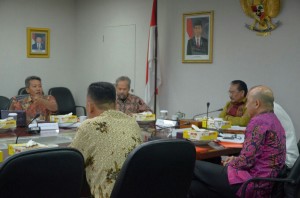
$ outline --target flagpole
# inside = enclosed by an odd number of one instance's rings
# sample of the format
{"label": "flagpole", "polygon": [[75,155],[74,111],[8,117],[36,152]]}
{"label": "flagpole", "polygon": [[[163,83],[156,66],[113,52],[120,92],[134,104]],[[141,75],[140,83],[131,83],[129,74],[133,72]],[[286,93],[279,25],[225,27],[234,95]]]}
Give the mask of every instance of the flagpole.
{"label": "flagpole", "polygon": [[158,49],[157,44],[158,33],[157,29],[158,25],[157,27],[157,3],[156,1],[155,8],[156,6],[155,11],[156,9],[155,18],[156,23],[155,34],[155,75],[154,79],[155,77],[154,84],[154,113],[157,117],[156,111],[157,101],[157,91],[158,93],[157,86],[157,47]]}
{"label": "flagpole", "polygon": [[158,38],[157,21],[156,23],[157,17],[156,11],[157,7],[157,1],[153,0],[152,12],[151,16],[148,43],[147,63],[146,64],[146,80],[145,95],[146,103],[152,107],[154,113],[157,114],[157,108],[159,108],[158,99],[158,86],[160,86],[160,72],[158,69],[159,65],[158,64],[157,53],[158,55],[158,49],[157,45],[158,43],[157,36]]}

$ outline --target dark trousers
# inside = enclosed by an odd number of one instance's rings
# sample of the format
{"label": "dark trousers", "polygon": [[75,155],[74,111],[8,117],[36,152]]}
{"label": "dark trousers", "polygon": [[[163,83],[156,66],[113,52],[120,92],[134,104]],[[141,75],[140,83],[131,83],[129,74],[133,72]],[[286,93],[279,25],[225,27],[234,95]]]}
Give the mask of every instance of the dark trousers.
{"label": "dark trousers", "polygon": [[220,197],[228,198],[232,198],[237,196],[235,195],[241,184],[235,185],[230,185],[228,180],[227,171],[227,166],[224,166],[204,161],[196,161],[194,173],[194,177],[192,181],[189,193],[189,198],[201,198],[199,197],[208,198],[222,198]]}

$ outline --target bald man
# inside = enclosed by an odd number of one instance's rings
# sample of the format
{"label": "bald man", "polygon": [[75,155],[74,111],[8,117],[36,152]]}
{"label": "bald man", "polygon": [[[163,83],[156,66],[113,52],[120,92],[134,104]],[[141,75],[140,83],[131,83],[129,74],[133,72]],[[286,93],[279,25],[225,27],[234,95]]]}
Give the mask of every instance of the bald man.
{"label": "bald man", "polygon": [[[203,161],[197,161],[195,167],[195,177],[192,182],[190,190],[189,197],[241,197],[241,187],[244,182],[254,177],[276,177],[283,168],[285,164],[286,152],[286,143],[285,132],[280,122],[273,111],[273,106],[274,98],[272,90],[265,86],[257,86],[252,88],[251,88],[247,96],[247,101],[246,106],[248,113],[251,118],[246,128],[244,144],[239,156],[231,156],[227,158],[223,164],[223,166]],[[273,184],[262,181],[255,184],[251,183],[248,187],[246,193],[246,197],[269,197],[272,189]]]}

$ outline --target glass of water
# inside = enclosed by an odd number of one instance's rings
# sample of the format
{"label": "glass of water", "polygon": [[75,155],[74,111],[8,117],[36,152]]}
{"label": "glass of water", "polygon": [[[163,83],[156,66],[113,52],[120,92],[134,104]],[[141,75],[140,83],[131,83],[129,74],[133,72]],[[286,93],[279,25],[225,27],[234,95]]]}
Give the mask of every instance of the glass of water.
{"label": "glass of water", "polygon": [[214,118],[214,125],[217,130],[221,129],[221,128],[223,125],[223,119],[221,118]]}

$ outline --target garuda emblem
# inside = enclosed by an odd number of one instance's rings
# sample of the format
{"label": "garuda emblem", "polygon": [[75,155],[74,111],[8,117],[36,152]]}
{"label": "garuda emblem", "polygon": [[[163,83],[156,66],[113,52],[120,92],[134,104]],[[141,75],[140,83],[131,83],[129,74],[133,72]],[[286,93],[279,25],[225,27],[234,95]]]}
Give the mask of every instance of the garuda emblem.
{"label": "garuda emblem", "polygon": [[254,19],[254,22],[250,25],[246,24],[245,26],[249,29],[257,32],[258,34],[263,35],[269,35],[271,31],[277,28],[280,24],[280,22],[278,21],[274,23],[272,22],[272,18],[276,17],[279,13],[280,9],[280,0],[240,0],[241,6],[245,14],[250,17]]}

